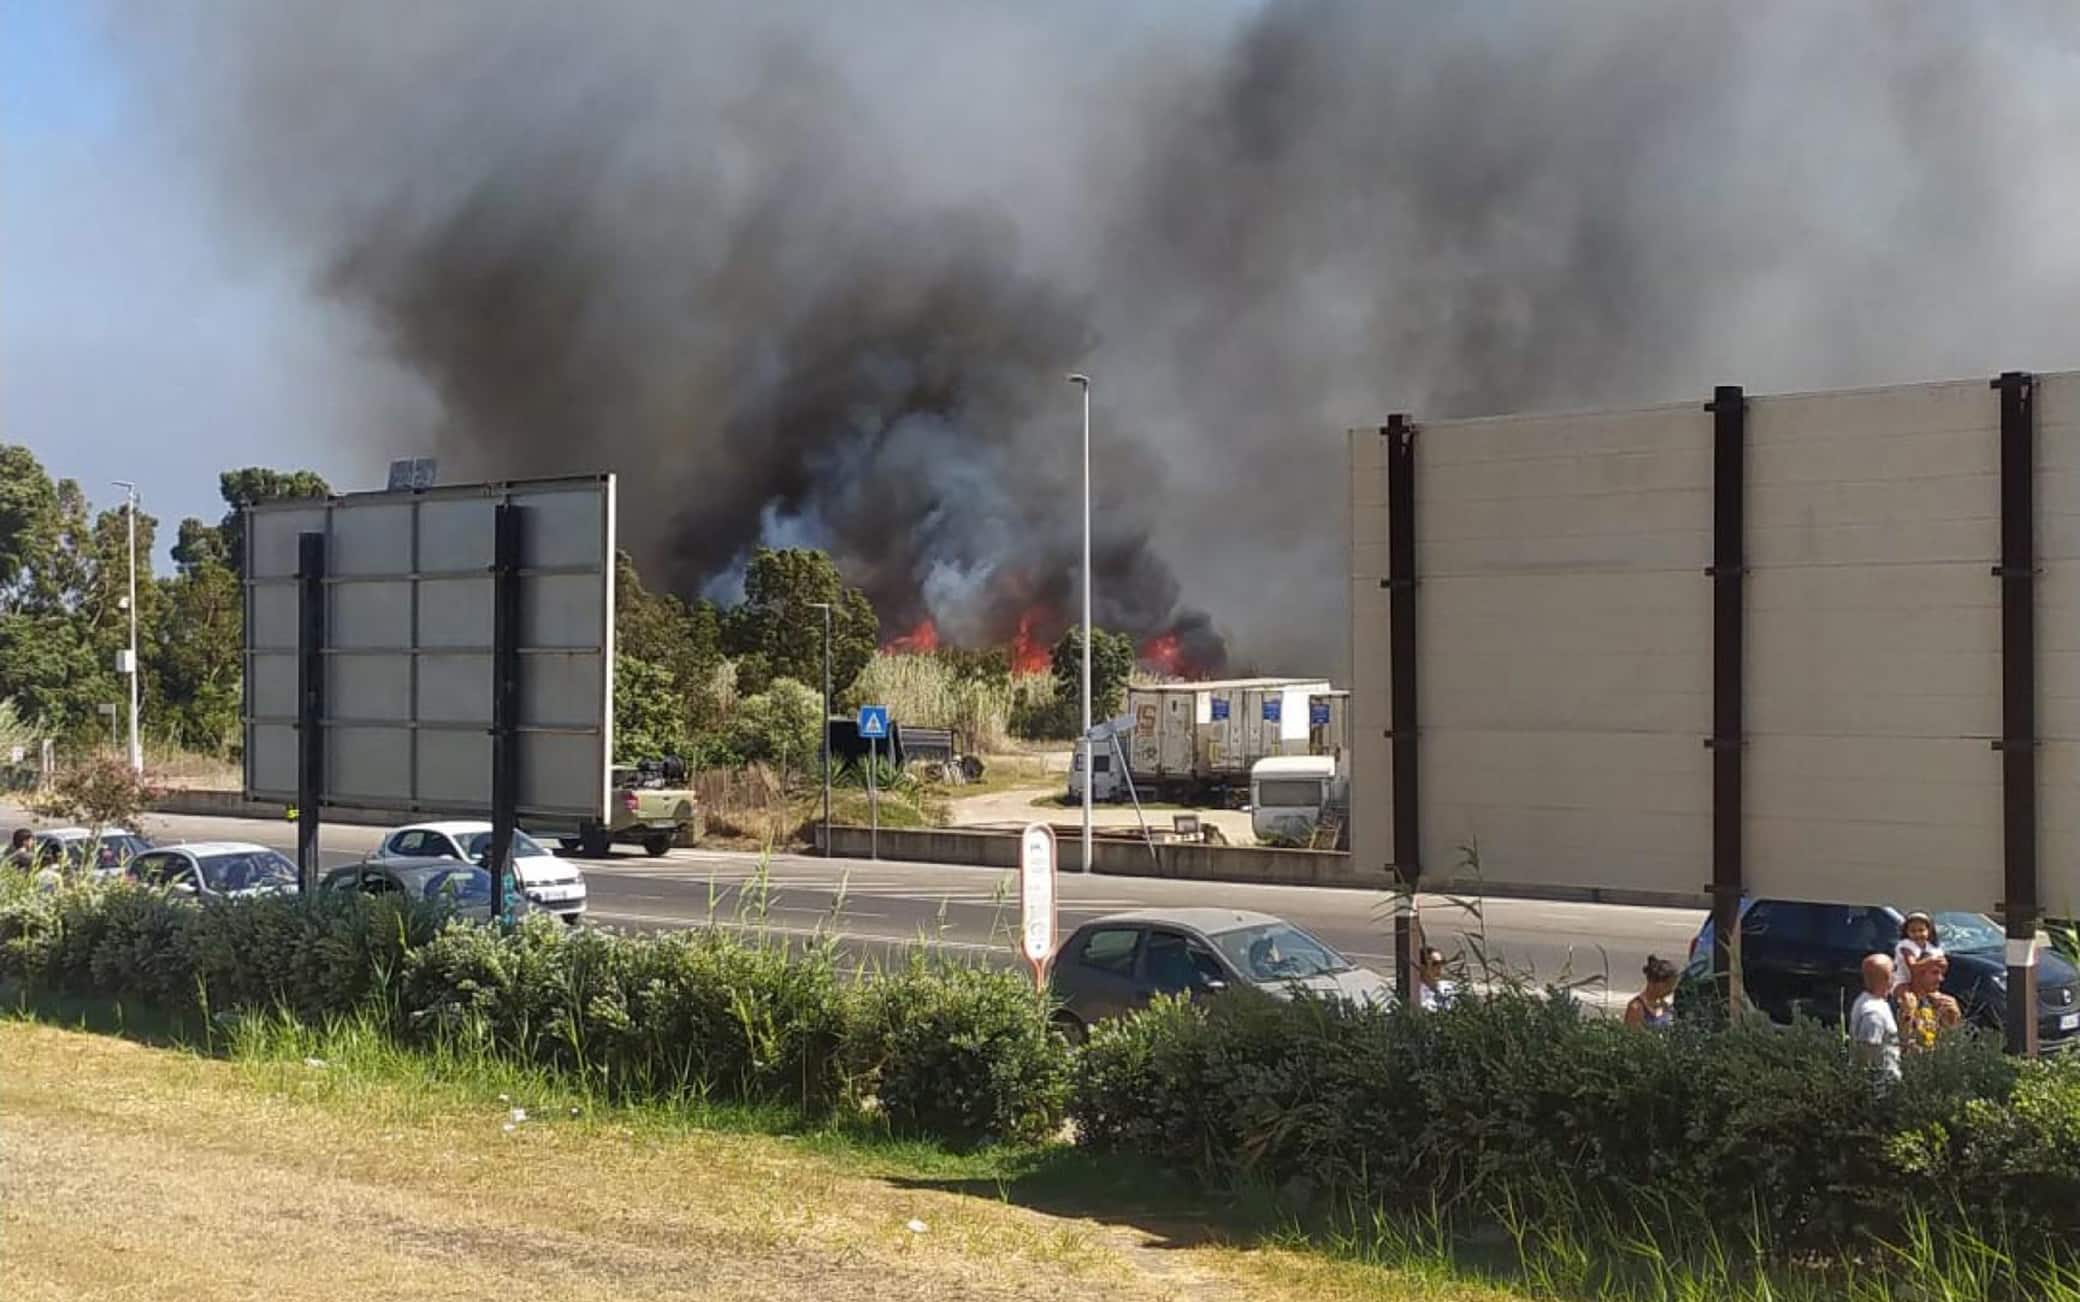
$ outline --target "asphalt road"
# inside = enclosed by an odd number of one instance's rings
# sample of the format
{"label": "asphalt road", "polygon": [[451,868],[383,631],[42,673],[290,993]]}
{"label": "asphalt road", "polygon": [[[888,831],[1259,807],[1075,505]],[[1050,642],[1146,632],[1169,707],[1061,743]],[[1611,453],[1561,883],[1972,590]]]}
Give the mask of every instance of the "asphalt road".
{"label": "asphalt road", "polygon": [[[925,940],[1009,963],[1018,907],[1014,872],[953,866],[677,849],[656,860],[625,848],[607,859],[581,859],[594,922],[638,931],[709,925],[757,925],[787,935],[837,934],[854,951],[875,951]],[[1640,987],[1639,969],[1650,952],[1681,962],[1702,915],[1689,910],[1489,899],[1476,919],[1456,910],[1440,898],[1424,897],[1420,907],[1429,939],[1450,955],[1484,946],[1492,960],[1542,981],[1596,976],[1604,981],[1603,1001],[1621,1001]],[[1197,883],[1158,879],[1064,874],[1057,887],[1062,934],[1089,919],[1128,909],[1193,905],[1257,910],[1285,917],[1322,937],[1361,965],[1392,972],[1392,906],[1387,893],[1342,889]],[[294,827],[286,822],[154,814],[142,830],[161,844],[187,840],[253,840],[294,854]],[[361,858],[380,840],[381,829],[333,825],[323,830],[320,853],[327,867]]]}

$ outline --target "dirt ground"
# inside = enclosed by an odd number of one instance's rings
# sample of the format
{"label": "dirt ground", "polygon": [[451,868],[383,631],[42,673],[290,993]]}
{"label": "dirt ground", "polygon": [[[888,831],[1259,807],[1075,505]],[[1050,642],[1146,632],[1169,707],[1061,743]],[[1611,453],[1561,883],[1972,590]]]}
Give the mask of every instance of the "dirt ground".
{"label": "dirt ground", "polygon": [[229,1062],[11,1020],[0,1025],[0,1289],[11,1302],[63,1299],[452,1299],[520,1296],[561,1299],[899,1299],[1179,1299],[1438,1296],[1429,1292],[1350,1290],[1348,1278],[1234,1249],[1155,1247],[1142,1229],[1048,1216],[998,1201],[855,1174],[838,1160],[771,1136],[629,1130],[606,1120],[531,1117],[514,1126],[505,1102],[470,1103],[385,1082],[351,1082],[325,1064]]}
{"label": "dirt ground", "polygon": [[[1035,799],[1063,791],[1064,783],[1060,781],[952,800],[949,824],[956,827],[1013,824],[1041,821],[1064,824],[1080,821],[1080,807],[1035,806]],[[1217,826],[1230,844],[1245,845],[1254,843],[1249,812],[1233,810],[1197,810],[1203,823]],[[1134,804],[1098,804],[1093,806],[1093,825],[1103,827],[1135,827],[1139,824]],[[1167,807],[1149,810],[1146,816],[1151,828],[1168,829],[1177,810]]]}

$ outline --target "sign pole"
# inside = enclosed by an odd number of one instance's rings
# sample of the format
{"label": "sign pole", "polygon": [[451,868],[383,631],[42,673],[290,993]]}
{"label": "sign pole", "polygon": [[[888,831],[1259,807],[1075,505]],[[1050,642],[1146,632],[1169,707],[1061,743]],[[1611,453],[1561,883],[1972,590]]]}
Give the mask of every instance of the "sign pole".
{"label": "sign pole", "polygon": [[1020,895],[1021,903],[1021,953],[1032,969],[1037,991],[1045,992],[1049,964],[1054,951],[1057,928],[1056,882],[1058,849],[1055,834],[1049,825],[1031,822],[1024,830],[1021,841]]}
{"label": "sign pole", "polygon": [[297,859],[301,889],[306,899],[314,898],[321,870],[319,850],[320,812],[324,782],[325,644],[326,632],[325,607],[326,535],[321,532],[302,532],[298,539],[298,714],[296,728],[298,746],[297,821]]}
{"label": "sign pole", "polygon": [[491,798],[491,841],[485,861],[491,880],[494,917],[510,922],[506,889],[512,878],[512,847],[517,817],[518,796],[520,672],[519,572],[521,557],[521,508],[510,502],[497,504],[494,517]]}
{"label": "sign pole", "polygon": [[869,738],[869,758],[868,781],[870,804],[870,858],[878,861],[878,808],[877,741]]}

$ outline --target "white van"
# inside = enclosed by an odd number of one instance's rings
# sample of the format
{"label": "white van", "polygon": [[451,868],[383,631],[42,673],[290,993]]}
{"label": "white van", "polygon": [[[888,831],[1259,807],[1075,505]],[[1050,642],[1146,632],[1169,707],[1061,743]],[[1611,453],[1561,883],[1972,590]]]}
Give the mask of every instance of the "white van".
{"label": "white van", "polygon": [[[1117,754],[1112,750],[1109,740],[1094,744],[1092,756],[1096,779],[1092,789],[1093,803],[1104,803],[1125,799],[1126,791],[1123,776],[1117,769]],[[1073,756],[1068,781],[1067,797],[1073,803],[1080,803],[1083,795],[1083,748],[1079,746]]]}
{"label": "white van", "polygon": [[1336,760],[1326,756],[1280,756],[1261,759],[1251,767],[1250,786],[1253,835],[1260,844],[1306,844],[1312,837],[1326,807],[1337,794]]}

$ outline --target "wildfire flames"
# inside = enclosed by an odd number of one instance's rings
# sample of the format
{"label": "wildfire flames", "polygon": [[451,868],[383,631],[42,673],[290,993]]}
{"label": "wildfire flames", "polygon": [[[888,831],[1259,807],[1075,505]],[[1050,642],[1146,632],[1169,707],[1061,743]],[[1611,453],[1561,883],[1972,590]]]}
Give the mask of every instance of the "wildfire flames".
{"label": "wildfire flames", "polygon": [[[1046,604],[1035,604],[1020,614],[1015,632],[1003,646],[1009,669],[1016,674],[1048,672],[1053,644],[1067,626]],[[1177,627],[1143,640],[1136,657],[1143,666],[1165,677],[1183,679],[1202,678],[1219,666],[1199,662],[1186,636]],[[893,654],[930,654],[940,649],[941,641],[934,619],[924,618],[908,631],[883,643],[882,651]]]}
{"label": "wildfire flames", "polygon": [[939,639],[934,621],[926,617],[909,632],[887,642],[882,649],[891,653],[905,653],[928,654],[938,649]]}
{"label": "wildfire flames", "polygon": [[1050,664],[1050,647],[1033,635],[1033,626],[1037,612],[1030,609],[1021,615],[1016,633],[1007,649],[1011,670],[1015,673],[1034,673],[1046,671]]}
{"label": "wildfire flames", "polygon": [[1171,676],[1184,676],[1180,668],[1182,653],[1180,641],[1175,633],[1167,632],[1147,640],[1139,650],[1139,658],[1142,663],[1160,673]]}

